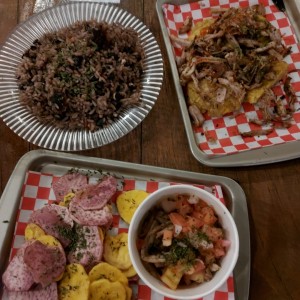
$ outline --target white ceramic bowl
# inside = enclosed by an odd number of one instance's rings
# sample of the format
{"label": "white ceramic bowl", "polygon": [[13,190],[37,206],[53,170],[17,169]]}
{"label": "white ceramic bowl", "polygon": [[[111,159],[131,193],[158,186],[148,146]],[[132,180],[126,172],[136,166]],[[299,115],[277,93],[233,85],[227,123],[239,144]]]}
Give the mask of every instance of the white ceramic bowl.
{"label": "white ceramic bowl", "polygon": [[[162,295],[175,299],[195,299],[203,297],[217,290],[228,278],[231,274],[235,266],[238,257],[239,249],[239,239],[237,229],[234,221],[228,209],[214,196],[205,190],[189,185],[174,185],[172,186],[164,187],[151,194],[144,200],[135,213],[132,219],[129,229],[129,252],[133,265],[141,279],[153,290]],[[140,225],[148,211],[162,199],[166,197],[182,193],[187,194],[192,194],[199,197],[213,207],[219,219],[221,225],[225,231],[225,238],[230,241],[230,245],[225,256],[222,258],[220,270],[216,272],[211,280],[192,287],[182,288],[176,290],[172,290],[166,286],[163,282],[153,276],[147,271],[142,262],[136,246],[136,239]]]}

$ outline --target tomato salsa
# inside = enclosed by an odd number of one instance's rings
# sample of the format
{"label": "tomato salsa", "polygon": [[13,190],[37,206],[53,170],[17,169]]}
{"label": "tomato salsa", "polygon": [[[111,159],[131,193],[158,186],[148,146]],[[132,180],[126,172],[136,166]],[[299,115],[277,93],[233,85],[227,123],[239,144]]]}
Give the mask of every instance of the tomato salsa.
{"label": "tomato salsa", "polygon": [[167,286],[173,290],[193,284],[198,284],[210,280],[217,271],[221,268],[220,261],[226,255],[226,251],[230,243],[225,237],[225,233],[213,208],[197,196],[188,194],[178,194],[172,197],[163,198],[158,205],[149,212],[143,221],[138,238],[138,246],[143,263],[150,273],[164,282]]}

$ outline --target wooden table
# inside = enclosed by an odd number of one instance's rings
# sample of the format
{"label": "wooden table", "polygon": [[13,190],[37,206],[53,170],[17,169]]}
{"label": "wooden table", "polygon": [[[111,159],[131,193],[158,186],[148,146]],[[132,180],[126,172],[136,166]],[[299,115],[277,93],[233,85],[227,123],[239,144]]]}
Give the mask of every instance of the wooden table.
{"label": "wooden table", "polygon": [[[116,142],[97,149],[79,152],[83,155],[98,157],[170,168],[226,176],[236,180],[244,190],[247,198],[250,219],[251,237],[251,272],[250,299],[255,300],[263,299],[268,300],[300,299],[300,258],[300,159],[263,166],[234,168],[213,168],[202,165],[192,155],[189,148],[172,79],[155,8],[155,0],[121,0],[121,6],[142,20],[150,29],[156,37],[161,47],[165,64],[165,77],[161,92],[157,102],[145,120],[135,129],[127,135]],[[16,164],[23,154],[38,147],[24,141],[11,131],[1,120],[0,125],[0,189],[1,195]],[[0,0],[0,44],[2,44],[10,32],[19,23],[19,15],[25,0]]]}

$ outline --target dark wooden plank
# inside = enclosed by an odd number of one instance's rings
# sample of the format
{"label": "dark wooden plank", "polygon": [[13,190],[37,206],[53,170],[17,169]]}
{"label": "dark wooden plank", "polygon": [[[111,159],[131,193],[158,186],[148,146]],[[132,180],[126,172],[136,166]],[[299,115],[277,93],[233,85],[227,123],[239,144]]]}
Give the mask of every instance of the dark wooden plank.
{"label": "dark wooden plank", "polygon": [[[1,119],[0,122],[0,147],[1,151],[0,168],[0,196],[17,162],[21,156],[27,152],[29,148],[27,143],[20,138],[7,127]],[[18,0],[1,0],[0,5],[0,44],[1,46],[14,28],[18,22]]]}

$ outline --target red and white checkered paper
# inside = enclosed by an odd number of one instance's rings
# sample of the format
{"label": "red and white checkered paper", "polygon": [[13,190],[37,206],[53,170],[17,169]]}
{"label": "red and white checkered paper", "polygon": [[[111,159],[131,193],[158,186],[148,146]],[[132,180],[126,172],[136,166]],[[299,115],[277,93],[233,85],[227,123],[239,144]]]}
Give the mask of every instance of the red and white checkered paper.
{"label": "red and white checkered paper", "polygon": [[[240,132],[246,132],[251,130],[260,129],[258,125],[248,123],[248,119],[261,119],[261,114],[257,107],[248,103],[243,104],[240,115],[234,116],[227,116],[219,118],[210,118],[206,116],[206,120],[202,128],[198,127],[193,127],[195,140],[199,148],[205,153],[209,155],[218,155],[231,154],[244,151],[300,140],[300,103],[299,99],[295,106],[295,112],[293,115],[293,122],[291,127],[286,129],[275,129],[272,133],[267,136],[241,137]],[[194,24],[206,18],[211,17],[210,9],[220,7],[224,8],[233,7],[245,7],[257,4],[261,4],[265,6],[266,12],[266,18],[270,21],[272,25],[279,29],[283,37],[284,42],[286,46],[291,46],[292,54],[286,57],[285,60],[289,65],[289,71],[300,70],[300,50],[294,30],[286,14],[278,10],[271,0],[205,0],[177,6],[169,4],[164,4],[162,8],[164,13],[165,23],[170,35],[179,36],[178,29],[182,26],[183,22],[188,16],[192,16]],[[292,79],[292,85],[297,94],[300,90],[300,81],[299,72],[294,72],[289,74]],[[275,94],[279,96],[284,95],[282,87],[279,85],[274,88]],[[173,45],[174,55],[180,57],[181,50],[180,46]],[[187,38],[186,34],[179,37]],[[270,128],[266,126],[264,129]]]}
{"label": "red and white checkered paper", "polygon": [[[24,242],[24,232],[30,216],[33,211],[40,208],[49,203],[55,202],[55,196],[51,186],[53,181],[57,180],[60,177],[50,174],[46,174],[37,172],[29,171],[26,176],[22,191],[21,199],[17,217],[11,252],[10,260]],[[146,181],[127,179],[118,180],[118,190],[113,200],[113,227],[109,233],[114,235],[123,232],[128,232],[128,225],[122,220],[118,214],[115,203],[116,197],[123,191],[135,189],[143,190],[149,193],[157,190],[157,189],[177,183],[168,182]],[[164,297],[150,289],[142,280],[138,280],[137,282],[130,285],[133,291],[134,299],[141,300],[171,300],[170,298]],[[233,275],[231,275],[225,283],[215,292],[201,299],[204,300],[234,300],[234,284]],[[217,185],[210,187],[200,185],[196,185],[213,194],[225,204],[221,186]],[[90,182],[92,182],[94,178],[90,178]]]}

